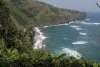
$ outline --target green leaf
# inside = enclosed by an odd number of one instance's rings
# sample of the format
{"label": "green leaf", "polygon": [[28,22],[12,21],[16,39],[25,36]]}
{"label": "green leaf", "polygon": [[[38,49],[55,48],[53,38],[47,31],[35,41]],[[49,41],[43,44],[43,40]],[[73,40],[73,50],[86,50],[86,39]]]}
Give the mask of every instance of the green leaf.
{"label": "green leaf", "polygon": [[57,58],[59,60],[66,57],[66,54],[63,54],[61,55]]}

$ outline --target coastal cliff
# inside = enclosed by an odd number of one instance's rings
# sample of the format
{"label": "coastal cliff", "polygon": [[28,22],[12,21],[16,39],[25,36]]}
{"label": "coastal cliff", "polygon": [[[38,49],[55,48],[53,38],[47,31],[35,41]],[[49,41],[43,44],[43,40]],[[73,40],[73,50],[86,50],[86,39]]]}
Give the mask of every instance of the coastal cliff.
{"label": "coastal cliff", "polygon": [[10,9],[9,8],[10,12],[10,17],[13,22],[15,22],[15,27],[18,28],[19,31],[20,29],[23,34],[21,35],[25,35],[22,37],[25,37],[26,41],[30,43],[32,47],[33,43],[34,45],[33,41],[34,43],[35,31],[33,29],[34,27],[39,26],[43,26],[47,25],[45,26],[54,25],[68,23],[71,21],[78,20],[82,20],[86,18],[86,13],[77,11],[75,10],[71,10],[62,8],[54,7],[53,5],[47,4],[43,2],[31,0],[4,0],[4,1],[8,6]]}
{"label": "coastal cliff", "polygon": [[77,11],[75,10],[71,10],[62,8],[54,7],[54,6],[43,2],[31,0],[4,0],[6,4],[10,9],[10,17],[13,22],[15,22],[15,27],[19,29],[19,30],[23,30],[20,32],[22,32],[24,36],[22,37],[25,37],[26,41],[30,43],[32,47],[33,43],[34,45],[35,31],[33,29],[34,27],[41,26],[47,26],[61,24],[69,23],[71,21],[78,20],[82,20],[86,18],[86,13]]}
{"label": "coastal cliff", "polygon": [[43,2],[36,1],[30,0],[4,0],[9,6],[11,8],[12,12],[11,11],[11,16],[15,22],[16,22],[20,25],[26,26],[34,24],[32,25],[36,26],[40,26],[49,25],[59,24],[68,23],[69,21],[78,20],[82,20],[86,18],[86,14],[84,12],[80,12],[75,10],[71,10],[67,9],[54,7],[53,5],[47,4]]}
{"label": "coastal cliff", "polygon": [[[66,57],[66,54],[63,54],[59,56],[55,56],[53,53],[41,50],[42,49],[38,49],[34,50],[33,47],[33,45],[31,41],[33,40],[32,37],[33,34],[34,36],[34,31],[31,30],[33,30],[32,25],[33,27],[32,23],[33,24],[31,20],[33,19],[30,18],[26,16],[28,15],[24,15],[20,10],[18,10],[19,7],[15,7],[13,3],[9,2],[11,1],[31,1],[29,0],[6,0],[6,3],[8,4],[5,4],[4,0],[0,0],[0,67],[64,67],[68,66],[69,67],[100,67],[100,64],[94,61],[91,61],[93,62],[87,60],[83,58],[77,59],[73,57]],[[19,5],[18,6],[21,4],[19,2]],[[6,5],[9,4],[10,6]],[[17,4],[16,2],[15,5]],[[24,3],[26,2],[22,2]],[[82,19],[84,19],[83,17]],[[40,34],[42,34],[41,32]]]}

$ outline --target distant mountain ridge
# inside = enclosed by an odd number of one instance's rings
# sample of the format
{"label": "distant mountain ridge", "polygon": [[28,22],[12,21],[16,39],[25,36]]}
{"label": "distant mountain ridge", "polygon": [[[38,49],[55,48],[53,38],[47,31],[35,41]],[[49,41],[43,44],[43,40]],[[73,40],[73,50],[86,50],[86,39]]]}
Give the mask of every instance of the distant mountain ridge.
{"label": "distant mountain ridge", "polygon": [[9,6],[12,12],[11,11],[11,16],[14,21],[21,25],[26,26],[34,24],[32,25],[36,26],[51,25],[55,24],[68,23],[69,21],[76,20],[82,20],[86,18],[86,14],[84,12],[74,11],[76,10],[71,10],[60,8],[55,7],[51,5],[47,4],[43,2],[36,1],[30,0],[4,0]]}

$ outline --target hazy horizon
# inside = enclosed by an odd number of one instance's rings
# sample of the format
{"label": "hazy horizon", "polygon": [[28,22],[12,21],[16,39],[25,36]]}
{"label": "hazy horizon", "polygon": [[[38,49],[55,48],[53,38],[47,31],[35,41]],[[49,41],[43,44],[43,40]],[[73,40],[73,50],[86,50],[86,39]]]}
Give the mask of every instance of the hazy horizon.
{"label": "hazy horizon", "polygon": [[56,1],[52,0],[39,0],[37,1],[41,1],[52,5],[56,7],[68,9],[81,11],[84,12],[100,12],[100,8],[96,5],[96,3],[100,4],[100,0],[61,0],[63,1],[59,0]]}

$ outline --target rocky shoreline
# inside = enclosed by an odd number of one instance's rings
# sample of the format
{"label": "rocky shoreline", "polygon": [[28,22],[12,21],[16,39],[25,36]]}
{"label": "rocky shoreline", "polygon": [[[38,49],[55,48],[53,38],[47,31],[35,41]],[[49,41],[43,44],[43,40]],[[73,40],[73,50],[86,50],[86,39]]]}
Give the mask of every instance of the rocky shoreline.
{"label": "rocky shoreline", "polygon": [[[35,34],[34,41],[34,46],[33,44],[35,50],[36,49],[43,49],[44,51],[45,47],[45,44],[43,44],[43,39],[44,41],[47,37],[44,36],[42,32],[41,32],[39,28],[42,27],[44,28],[54,26],[67,25],[72,22],[77,20],[71,20],[73,21],[62,22],[64,23],[55,24],[51,25],[53,24],[49,25],[46,25],[42,26],[42,25],[38,27],[34,27]],[[81,18],[81,20],[82,20],[82,19]],[[84,20],[84,19],[83,18],[83,20]]]}

